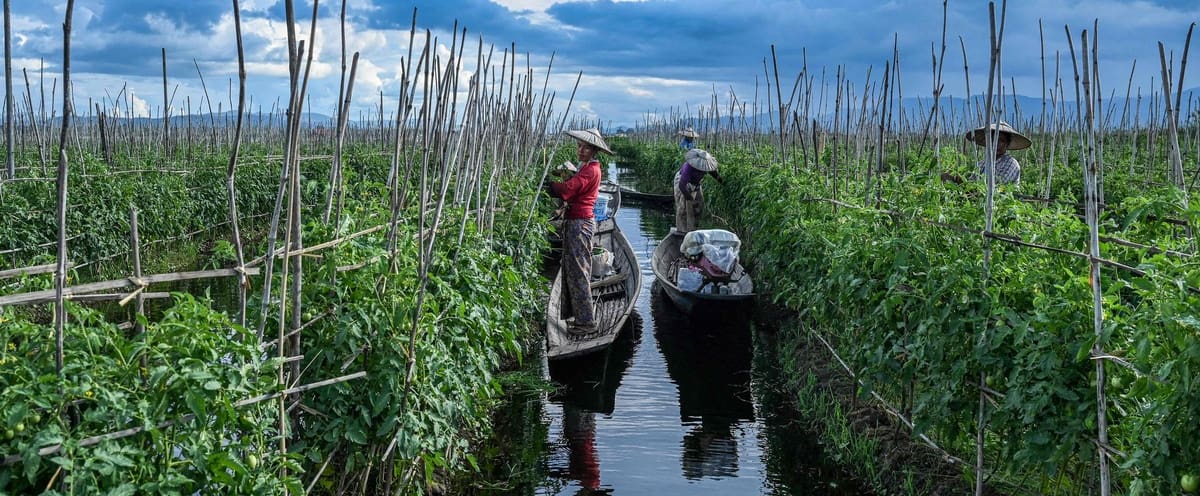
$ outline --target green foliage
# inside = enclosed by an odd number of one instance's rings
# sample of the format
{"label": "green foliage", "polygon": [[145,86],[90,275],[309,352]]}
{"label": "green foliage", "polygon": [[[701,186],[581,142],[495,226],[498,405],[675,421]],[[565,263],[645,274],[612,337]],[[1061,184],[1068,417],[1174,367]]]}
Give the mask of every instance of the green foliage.
{"label": "green foliage", "polygon": [[[170,494],[205,492],[252,494],[275,494],[296,481],[279,478],[278,465],[294,463],[287,458],[267,457],[264,464],[253,468],[244,462],[253,454],[270,452],[269,440],[275,436],[269,408],[234,408],[233,402],[270,391],[274,385],[273,368],[261,359],[252,335],[203,302],[183,293],[175,294],[175,303],[158,322],[146,322],[145,334],[133,335],[104,320],[98,312],[70,304],[70,318],[65,333],[62,375],[56,373],[54,328],[18,319],[8,310],[0,310],[0,341],[6,346],[0,358],[0,381],[7,386],[0,400],[0,419],[19,433],[0,446],[0,456],[20,456],[24,461],[0,468],[0,488],[15,493],[36,492],[48,487],[61,467],[63,487],[68,494],[129,493]],[[93,436],[133,428],[147,429],[134,439],[108,440],[84,447],[82,441]],[[37,455],[40,447],[61,445],[62,449],[45,457]]]}
{"label": "green foliage", "polygon": [[[962,226],[982,231],[984,218],[982,184],[944,185],[936,177],[931,156],[907,155],[908,176],[893,172],[875,180],[875,189],[869,195],[861,178],[831,180],[827,171],[753,166],[751,153],[722,150],[721,163],[726,186],[706,190],[706,201],[749,242],[757,283],[776,302],[795,310],[830,338],[868,386],[896,404],[907,405],[917,428],[960,453],[973,453],[980,380],[990,374],[999,394],[988,410],[988,462],[1016,480],[1031,472],[1043,480],[1059,480],[1066,474],[1096,470],[1096,362],[1089,357],[1097,340],[1092,323],[1092,292],[1087,259],[992,241],[945,226]],[[1168,493],[1182,471],[1200,464],[1200,407],[1196,371],[1200,369],[1200,299],[1195,292],[1200,274],[1192,260],[1104,242],[1103,255],[1144,271],[1146,276],[1106,268],[1102,273],[1104,328],[1098,344],[1109,353],[1122,357],[1137,373],[1111,364],[1105,369],[1130,385],[1108,393],[1109,443],[1125,454],[1113,478],[1120,488],[1152,494]],[[1197,226],[1197,208],[1183,209],[1182,195],[1169,188],[1153,189],[1126,184],[1116,171],[1107,179],[1112,195],[1123,195],[1121,207],[1106,210],[1101,221],[1103,235],[1172,250],[1188,251],[1178,226],[1162,221],[1173,217]],[[1036,191],[1037,183],[1027,182],[1016,188],[1002,188],[996,197],[994,231],[1044,245],[1086,253],[1088,232],[1073,206],[1060,203],[1044,206],[1017,198],[1012,191]],[[971,159],[943,149],[943,171],[968,172]],[[836,185],[836,199],[858,205],[867,197],[882,199],[879,209],[832,205]],[[1065,486],[1043,484],[1039,491],[1068,490],[1087,481],[1068,481]]]}
{"label": "green foliage", "polygon": [[[178,293],[173,306],[150,318],[138,317],[145,333],[120,329],[95,310],[70,304],[61,380],[55,368],[53,327],[10,308],[0,308],[0,381],[6,389],[0,400],[0,456],[22,456],[21,461],[0,468],[0,493],[25,493],[58,488],[68,494],[252,494],[299,493],[330,455],[340,450],[314,491],[332,493],[341,478],[363,482],[362,493],[376,493],[418,463],[426,475],[405,491],[412,495],[449,471],[475,471],[472,442],[488,434],[488,415],[503,391],[497,373],[509,360],[520,360],[544,298],[538,263],[546,244],[542,222],[519,215],[497,215],[490,232],[479,230],[469,205],[447,205],[427,266],[420,263],[416,205],[401,213],[395,256],[385,251],[385,230],[357,238],[305,260],[302,305],[305,326],[295,386],[366,370],[366,377],[303,392],[301,407],[280,420],[277,400],[238,406],[239,402],[285,388],[278,380],[277,346],[261,348],[255,333],[233,323],[214,303]],[[181,175],[90,177],[78,190],[101,199],[71,222],[92,229],[71,244],[76,256],[102,256],[127,247],[129,203],[140,205],[143,240],[225,221],[224,169]],[[322,224],[315,208],[305,209],[304,241],[310,246],[387,222],[389,195],[383,182],[390,160],[373,151],[347,152],[345,209],[337,224]],[[2,212],[28,215],[0,229],[5,241],[52,233],[30,210],[49,189],[43,184],[24,190],[6,188]],[[271,211],[279,170],[239,168],[239,206],[244,216]],[[506,177],[499,183],[501,211],[530,212],[535,191],[528,178]],[[322,204],[329,164],[305,161],[301,179],[304,204]],[[250,300],[249,323],[268,311],[266,342],[272,339],[287,305]],[[206,264],[226,267],[234,258],[232,244],[218,239]],[[133,428],[146,429],[126,437],[84,444],[90,437]],[[46,277],[34,277],[5,288],[23,291],[46,286]],[[274,288],[284,288],[281,265],[276,266]],[[62,451],[39,457],[38,450],[59,444]],[[381,457],[394,438],[398,442],[386,463]],[[42,264],[54,258],[43,252],[29,258]],[[279,454],[280,440],[286,436],[288,452]],[[5,430],[15,431],[12,440],[1,440]],[[412,174],[409,191],[420,178]]]}
{"label": "green foliage", "polygon": [[[68,182],[67,232],[73,261],[80,263],[104,260],[128,252],[130,231],[130,207],[139,210],[139,234],[143,243],[178,238],[188,233],[225,225],[229,216],[229,204],[225,184],[226,169],[215,155],[188,173],[150,170],[136,174],[118,173],[106,174],[103,166],[92,164],[73,166]],[[0,227],[0,253],[19,248],[24,250],[0,256],[0,268],[25,266],[39,254],[54,253],[57,231],[55,182],[19,182],[7,185],[0,194],[0,217],[13,220]],[[270,211],[274,204],[279,165],[261,160],[239,168],[236,177],[239,214],[245,219]],[[308,194],[305,203],[314,203],[319,196]],[[320,178],[328,173],[313,170]]]}

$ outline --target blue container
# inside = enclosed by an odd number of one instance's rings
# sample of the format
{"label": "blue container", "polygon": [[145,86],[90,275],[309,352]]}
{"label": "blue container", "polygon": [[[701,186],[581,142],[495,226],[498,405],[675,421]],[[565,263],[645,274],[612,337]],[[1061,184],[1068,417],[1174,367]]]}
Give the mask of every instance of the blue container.
{"label": "blue container", "polygon": [[593,212],[596,222],[602,221],[608,218],[607,205],[609,198],[604,195],[598,195],[595,203]]}

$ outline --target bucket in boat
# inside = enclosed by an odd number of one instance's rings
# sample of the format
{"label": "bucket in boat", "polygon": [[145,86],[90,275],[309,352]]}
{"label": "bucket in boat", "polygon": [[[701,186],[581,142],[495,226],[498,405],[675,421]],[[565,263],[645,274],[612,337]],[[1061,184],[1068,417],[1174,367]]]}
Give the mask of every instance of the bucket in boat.
{"label": "bucket in boat", "polygon": [[598,195],[595,202],[593,212],[596,222],[606,220],[608,215],[607,210],[607,205],[609,198],[604,195]]}

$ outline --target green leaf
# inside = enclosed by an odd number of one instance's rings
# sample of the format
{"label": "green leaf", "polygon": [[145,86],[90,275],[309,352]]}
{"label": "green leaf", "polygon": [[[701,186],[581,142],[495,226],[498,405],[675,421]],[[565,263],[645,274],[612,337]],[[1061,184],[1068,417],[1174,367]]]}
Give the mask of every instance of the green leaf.
{"label": "green leaf", "polygon": [[10,428],[14,427],[24,419],[28,411],[26,405],[22,403],[18,403],[10,409],[6,418],[7,427]]}
{"label": "green leaf", "polygon": [[347,426],[345,433],[347,439],[355,443],[366,446],[367,442],[366,434],[361,423],[353,422]]}
{"label": "green leaf", "polygon": [[188,391],[185,395],[185,400],[189,408],[198,418],[203,419],[206,415],[206,405],[205,399],[202,395],[195,391]]}

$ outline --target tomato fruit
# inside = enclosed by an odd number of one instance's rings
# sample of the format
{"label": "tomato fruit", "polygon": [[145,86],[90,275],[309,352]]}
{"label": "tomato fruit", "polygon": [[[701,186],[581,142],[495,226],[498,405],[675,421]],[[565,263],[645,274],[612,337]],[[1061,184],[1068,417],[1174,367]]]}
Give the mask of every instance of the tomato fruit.
{"label": "tomato fruit", "polygon": [[4,436],[5,440],[12,440],[15,435],[15,433],[10,429],[6,429],[4,432]]}
{"label": "tomato fruit", "polygon": [[24,431],[25,429],[25,425],[22,421],[22,423],[18,423],[14,428],[15,433],[20,433]]}
{"label": "tomato fruit", "polygon": [[1200,485],[1200,476],[1193,474],[1185,474],[1181,476],[1180,483],[1182,490],[1186,493],[1195,493]]}
{"label": "tomato fruit", "polygon": [[246,458],[246,463],[249,468],[253,469],[257,468],[259,461],[257,456],[253,454],[249,454]]}
{"label": "tomato fruit", "polygon": [[994,387],[995,383],[995,378],[991,375],[987,375],[985,378],[985,385],[990,388]]}
{"label": "tomato fruit", "polygon": [[1109,377],[1109,385],[1112,391],[1110,392],[1118,393],[1122,392],[1126,386],[1124,379],[1119,375],[1114,374]]}

